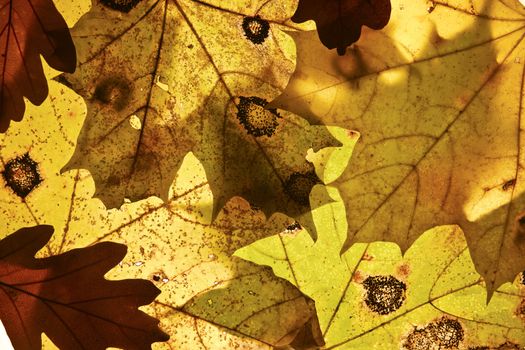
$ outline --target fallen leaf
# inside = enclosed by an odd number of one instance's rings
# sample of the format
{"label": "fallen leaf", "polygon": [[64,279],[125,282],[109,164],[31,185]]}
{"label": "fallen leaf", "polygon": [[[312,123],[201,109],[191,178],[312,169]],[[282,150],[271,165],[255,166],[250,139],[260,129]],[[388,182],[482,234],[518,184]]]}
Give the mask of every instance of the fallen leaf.
{"label": "fallen leaf", "polygon": [[313,185],[320,183],[311,164],[304,160],[308,150],[340,145],[324,127],[312,127],[302,119],[289,113],[263,107],[284,88],[293,68],[293,43],[278,28],[291,28],[286,17],[291,5],[275,1],[265,2],[252,1],[247,5],[232,1],[218,4],[195,1],[151,1],[132,2],[119,12],[119,1],[96,2],[89,13],[78,22],[72,30],[79,53],[79,64],[75,74],[61,76],[59,80],[70,86],[86,100],[88,113],[75,153],[64,169],[85,168],[92,173],[96,183],[96,197],[102,199],[108,208],[118,207],[127,199],[134,201],[155,195],[167,201],[169,187],[185,155],[191,151],[203,163],[214,197],[214,216],[232,196],[242,196],[268,216],[275,212],[281,212],[294,217],[304,225],[310,227],[308,195]]}
{"label": "fallen leaf", "polygon": [[25,109],[24,97],[34,104],[39,105],[44,101],[48,93],[48,87],[40,59],[41,54],[50,66],[61,71],[72,73],[75,69],[76,63],[76,51],[69,30],[66,23],[51,0],[0,0],[0,128],[0,132],[6,132],[11,120],[20,121],[24,115]]}
{"label": "fallen leaf", "polygon": [[475,271],[463,233],[457,226],[441,226],[425,232],[402,256],[398,246],[388,242],[356,243],[340,257],[339,252],[346,237],[345,207],[340,201],[314,210],[315,223],[320,227],[318,240],[314,243],[306,231],[302,231],[293,236],[286,232],[257,242],[238,251],[235,255],[259,264],[270,266],[276,275],[286,279],[315,301],[321,330],[326,343],[325,349],[399,349],[410,350],[477,349],[485,347],[492,349],[503,349],[502,344],[514,345],[509,349],[521,349],[525,344],[525,317],[520,305],[525,305],[525,288],[516,278],[514,284],[507,283],[498,289],[487,306],[486,301],[487,292],[482,277]]}
{"label": "fallen leaf", "polygon": [[516,1],[481,1],[475,2],[433,1],[431,7],[424,1],[413,2],[409,5],[400,0],[393,2],[392,20],[383,31],[364,30],[362,38],[342,58],[330,52],[316,42],[315,32],[291,33],[298,47],[298,62],[296,72],[284,93],[268,106],[283,108],[303,116],[313,123],[340,125],[360,132],[361,137],[357,144],[348,170],[336,182],[347,207],[348,235],[343,251],[349,248],[354,242],[393,241],[404,251],[427,229],[441,224],[459,224],[465,233],[476,268],[485,279],[490,295],[502,283],[512,280],[517,273],[525,268],[525,241],[520,219],[525,208],[522,196],[524,190],[521,124],[524,64],[525,9]]}
{"label": "fallen leaf", "polygon": [[105,349],[110,346],[133,349],[149,349],[152,343],[167,340],[168,336],[158,329],[158,321],[138,310],[139,306],[151,303],[160,292],[152,283],[144,280],[131,280],[111,281],[104,279],[104,274],[121,260],[126,253],[126,246],[108,242],[98,244],[88,248],[72,250],[62,254],[41,259],[35,259],[34,255],[46,244],[53,234],[52,226],[43,225],[19,230],[0,241],[0,289],[2,293],[0,307],[0,315],[15,349],[41,349],[41,333],[45,332],[50,339],[60,348]]}
{"label": "fallen leaf", "polygon": [[318,33],[322,43],[330,49],[337,48],[338,55],[344,55],[346,48],[358,40],[361,34],[361,27],[365,25],[370,28],[378,30],[383,28],[388,22],[390,18],[391,8],[390,0],[350,0],[326,1],[322,2],[314,0],[299,0],[299,5],[291,20],[297,23],[301,23],[310,20],[314,20],[316,24]]}
{"label": "fallen leaf", "polygon": [[[92,178],[87,171],[77,170],[60,175],[60,170],[75,147],[73,140],[81,126],[85,111],[80,97],[52,81],[50,99],[37,109],[31,111],[22,123],[13,126],[0,139],[0,164],[8,164],[10,160],[26,153],[36,163],[41,182],[24,197],[19,196],[0,176],[0,233],[26,226],[44,223],[54,225],[56,233],[40,254],[44,256],[60,254],[69,250],[109,240],[124,243],[128,246],[128,255],[107,278],[144,278],[150,280],[162,291],[156,301],[143,309],[160,320],[162,329],[170,335],[169,343],[155,345],[162,348],[189,349],[222,349],[237,346],[241,348],[264,349],[291,344],[321,344],[322,340],[314,336],[317,322],[313,303],[288,282],[274,276],[269,269],[231,256],[238,248],[283,229],[293,223],[292,219],[277,215],[268,220],[262,212],[253,208],[245,201],[237,197],[228,203],[212,224],[212,195],[202,166],[194,156],[188,154],[170,191],[169,200],[165,202],[155,197],[133,203],[127,203],[119,209],[107,210],[100,200],[92,198],[95,187]],[[41,116],[54,113],[56,117],[51,124]]]}

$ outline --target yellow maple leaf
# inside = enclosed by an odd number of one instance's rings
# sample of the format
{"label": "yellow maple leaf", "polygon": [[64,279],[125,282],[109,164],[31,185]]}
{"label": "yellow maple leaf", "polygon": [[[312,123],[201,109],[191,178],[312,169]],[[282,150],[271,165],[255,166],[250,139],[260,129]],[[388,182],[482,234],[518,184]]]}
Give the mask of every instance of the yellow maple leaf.
{"label": "yellow maple leaf", "polygon": [[270,104],[306,116],[310,122],[333,124],[356,130],[361,134],[348,169],[336,183],[347,207],[348,238],[342,250],[348,249],[355,242],[394,241],[405,251],[426,229],[443,224],[459,224],[465,232],[471,253],[477,269],[485,279],[490,293],[525,267],[525,239],[522,220],[525,203],[522,198],[524,190],[523,171],[523,82],[525,62],[525,9],[517,0],[495,1],[414,1],[397,0],[392,2],[391,23],[382,31],[364,30],[361,38],[343,58],[323,48],[315,38],[315,32],[291,33],[298,47],[298,63],[294,76],[284,93]]}

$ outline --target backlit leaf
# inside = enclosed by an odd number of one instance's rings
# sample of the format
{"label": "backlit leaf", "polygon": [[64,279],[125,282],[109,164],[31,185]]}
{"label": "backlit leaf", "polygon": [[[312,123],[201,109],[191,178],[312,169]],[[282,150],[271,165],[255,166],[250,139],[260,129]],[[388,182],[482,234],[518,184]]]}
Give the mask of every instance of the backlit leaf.
{"label": "backlit leaf", "polygon": [[523,85],[525,68],[525,8],[516,0],[488,1],[415,1],[409,3],[399,0],[392,3],[392,20],[383,31],[363,30],[362,38],[342,58],[318,45],[314,32],[292,34],[298,48],[298,68],[286,90],[271,106],[285,108],[308,118],[310,122],[340,125],[361,133],[348,170],[337,182],[347,209],[348,238],[342,250],[348,249],[355,242],[394,241],[405,251],[426,229],[443,224],[459,224],[465,233],[476,268],[485,279],[490,293],[525,268],[525,240],[521,220],[525,209],[523,171]]}
{"label": "backlit leaf", "polygon": [[76,53],[67,24],[57,10],[52,0],[0,0],[0,132],[5,132],[11,120],[20,121],[24,115],[25,107],[24,96],[35,105],[40,105],[48,95],[48,87],[40,59],[41,54],[50,66],[61,71],[74,72],[76,64]]}
{"label": "backlit leaf", "polygon": [[317,209],[314,213],[315,222],[320,227],[318,240],[314,243],[307,233],[303,231],[292,237],[286,232],[257,242],[238,251],[235,255],[260,264],[271,266],[277,275],[287,279],[315,301],[322,333],[326,343],[326,349],[350,349],[354,350],[377,349],[427,350],[450,349],[506,349],[502,344],[507,344],[509,349],[521,349],[525,344],[525,321],[523,305],[525,305],[525,286],[516,281],[514,285],[507,283],[495,292],[490,302],[486,305],[487,291],[481,276],[475,271],[463,233],[457,226],[442,226],[425,232],[402,256],[399,247],[391,243],[381,242],[355,244],[340,257],[339,251],[346,237],[346,224],[344,206],[339,202]]}
{"label": "backlit leaf", "polygon": [[121,260],[126,253],[126,246],[108,242],[98,244],[88,248],[75,249],[62,254],[41,259],[34,259],[34,254],[43,247],[53,234],[53,227],[42,225],[29,228],[21,229],[0,241],[0,315],[15,349],[37,349],[41,347],[41,333],[45,332],[50,339],[62,349],[82,348],[87,349],[105,349],[110,346],[125,348],[146,349],[154,342],[167,340],[168,336],[158,329],[158,321],[138,310],[139,306],[151,303],[160,291],[150,282],[143,280],[133,280],[109,281],[104,278],[104,274]]}
{"label": "backlit leaf", "polygon": [[325,1],[307,0],[300,0],[297,10],[291,19],[298,24],[308,20],[315,20],[318,33],[323,44],[330,49],[337,48],[338,54],[343,55],[348,47],[359,39],[363,25],[373,29],[381,29],[387,24],[390,17],[391,7],[390,0],[336,0]]}
{"label": "backlit leaf", "polygon": [[[251,208],[247,202],[237,197],[229,201],[212,225],[212,196],[202,166],[192,155],[187,156],[167,201],[154,198],[126,204],[120,209],[106,210],[100,200],[92,198],[95,186],[89,173],[79,170],[60,175],[60,171],[74,147],[74,134],[80,129],[85,113],[82,99],[56,82],[52,82],[51,98],[40,107],[31,112],[23,122],[12,127],[0,138],[0,159],[4,165],[19,155],[27,154],[35,163],[41,181],[22,198],[4,180],[0,180],[0,232],[14,231],[21,227],[39,224],[53,224],[56,233],[40,255],[44,257],[63,253],[75,248],[110,240],[128,244],[128,253],[118,268],[110,273],[109,278],[144,278],[153,282],[161,291],[155,302],[143,310],[161,320],[161,326],[170,336],[170,343],[154,345],[160,348],[193,349],[223,349],[227,348],[270,349],[274,346],[286,346],[293,343],[314,346],[321,344],[323,340],[315,336],[318,326],[313,303],[288,282],[274,276],[269,269],[231,256],[236,249],[281,230],[294,221],[281,215],[268,220],[261,211]],[[41,116],[52,112],[57,116],[52,123]],[[25,179],[24,172],[20,171],[17,178]]]}
{"label": "backlit leaf", "polygon": [[144,0],[124,3],[130,6],[111,1],[95,2],[90,12],[75,25],[73,33],[79,54],[79,64],[75,74],[61,76],[59,80],[69,85],[86,100],[88,114],[72,159],[64,169],[86,168],[93,174],[97,190],[95,194],[110,208],[121,206],[125,198],[134,201],[154,195],[168,201],[168,191],[185,155],[191,151],[203,163],[214,198],[213,213],[214,217],[232,196],[241,196],[268,215],[281,212],[293,217],[316,233],[310,222],[308,195],[312,187],[319,182],[312,165],[305,160],[307,150],[339,145],[324,127],[313,127],[292,113],[263,108],[285,87],[293,69],[293,43],[279,28],[291,28],[286,16],[291,14],[291,5],[276,1],[220,2]]}

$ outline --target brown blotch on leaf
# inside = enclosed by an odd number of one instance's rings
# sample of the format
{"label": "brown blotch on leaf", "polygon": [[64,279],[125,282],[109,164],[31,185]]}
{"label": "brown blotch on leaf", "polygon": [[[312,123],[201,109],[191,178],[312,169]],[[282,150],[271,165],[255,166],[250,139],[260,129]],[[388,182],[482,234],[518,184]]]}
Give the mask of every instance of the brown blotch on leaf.
{"label": "brown blotch on leaf", "polygon": [[409,264],[403,263],[405,264],[401,264],[397,269],[397,271],[401,276],[406,277],[409,275],[411,270]]}
{"label": "brown blotch on leaf", "polygon": [[301,224],[300,226],[299,222],[295,221],[295,222],[287,226],[286,229],[288,231],[298,231],[302,229]]}
{"label": "brown blotch on leaf", "polygon": [[113,77],[109,77],[104,80],[98,84],[95,90],[94,94],[94,98],[104,104],[112,105],[115,110],[119,111],[125,108],[128,104],[130,100],[132,90],[130,82],[124,79],[120,78]]}
{"label": "brown blotch on leaf", "polygon": [[514,186],[516,181],[515,179],[510,179],[512,180],[509,180],[503,184],[502,189],[504,191],[506,191]]}
{"label": "brown blotch on leaf", "polygon": [[524,323],[525,321],[525,299],[522,299],[521,303],[520,304],[517,308],[515,312],[516,316],[522,320]]}
{"label": "brown blotch on leaf", "polygon": [[2,175],[7,184],[19,197],[24,198],[39,184],[43,181],[38,170],[38,165],[27,153],[22,156],[17,157],[9,161],[6,165]]}
{"label": "brown blotch on leaf", "polygon": [[517,215],[515,221],[515,233],[514,240],[517,244],[521,244],[524,240],[525,242],[525,213],[522,212]]}
{"label": "brown blotch on leaf", "polygon": [[268,36],[270,27],[268,21],[262,19],[258,16],[252,17],[244,17],[242,25],[246,38],[250,40],[253,44],[262,44]]}
{"label": "brown blotch on leaf", "polygon": [[257,137],[264,136],[264,135],[269,137],[273,135],[279,123],[277,118],[281,118],[276,109],[267,109],[263,108],[269,103],[266,100],[258,97],[253,96],[251,97],[241,97],[238,105],[237,106],[238,111],[237,116],[240,122],[247,132],[247,133]]}
{"label": "brown blotch on leaf", "polygon": [[362,283],[362,282],[364,279],[364,274],[359,270],[358,270],[354,272],[352,277],[352,281],[356,283]]}
{"label": "brown blotch on leaf", "polygon": [[105,6],[124,13],[127,13],[137,5],[141,0],[100,0],[101,3]]}
{"label": "brown blotch on leaf", "polygon": [[314,171],[309,171],[305,173],[300,173],[296,172],[289,176],[287,180],[285,181],[284,186],[285,193],[294,201],[299,204],[305,206],[309,206],[309,196],[312,189],[315,185],[321,183]]}
{"label": "brown blotch on leaf", "polygon": [[366,290],[365,303],[372,311],[382,315],[387,315],[399,309],[402,305],[406,297],[406,284],[400,281],[391,275],[387,276],[370,276],[362,283]]}
{"label": "brown blotch on leaf", "polygon": [[429,1],[427,4],[427,11],[429,14],[433,12],[435,9],[436,5],[433,1]]}
{"label": "brown blotch on leaf", "polygon": [[404,349],[415,350],[440,349],[456,349],[464,338],[464,331],[461,323],[456,320],[448,318],[442,318],[441,320],[428,324],[425,328],[414,329],[414,331],[408,335],[403,345]]}
{"label": "brown blotch on leaf", "polygon": [[369,254],[370,253],[365,252],[362,257],[362,260],[367,261],[372,261],[374,258],[375,257]]}

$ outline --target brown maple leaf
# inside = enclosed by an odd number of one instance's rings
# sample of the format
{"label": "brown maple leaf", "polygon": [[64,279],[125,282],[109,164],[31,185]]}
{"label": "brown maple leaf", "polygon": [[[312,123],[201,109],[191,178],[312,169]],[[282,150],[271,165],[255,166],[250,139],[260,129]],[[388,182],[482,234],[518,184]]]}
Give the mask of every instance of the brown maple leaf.
{"label": "brown maple leaf", "polygon": [[297,10],[291,19],[298,24],[310,20],[314,20],[317,26],[318,33],[321,41],[325,46],[331,49],[336,48],[339,55],[344,55],[346,48],[358,40],[361,34],[361,27],[365,25],[373,29],[381,29],[386,26],[390,18],[391,8],[390,0],[334,0],[328,1],[306,0],[300,0]]}
{"label": "brown maple leaf", "polygon": [[143,280],[129,280],[111,281],[104,279],[104,274],[119,262],[126,253],[126,246],[110,242],[100,243],[87,248],[72,250],[66,253],[42,259],[35,259],[34,254],[47,243],[53,234],[53,227],[45,225],[22,229],[0,241],[0,317],[15,348],[20,349],[41,349],[41,333],[44,332],[60,349],[105,349],[110,346],[131,349],[149,349],[153,342],[168,340],[168,336],[157,328],[158,320],[138,310],[139,306],[151,303],[160,292],[151,282]]}
{"label": "brown maple leaf", "polygon": [[10,120],[20,121],[24,115],[25,107],[23,97],[27,97],[32,104],[39,105],[44,101],[48,93],[48,87],[40,59],[41,54],[50,66],[60,71],[73,72],[76,66],[76,55],[75,48],[66,23],[51,0],[0,0],[0,132],[5,132],[9,126]]}

